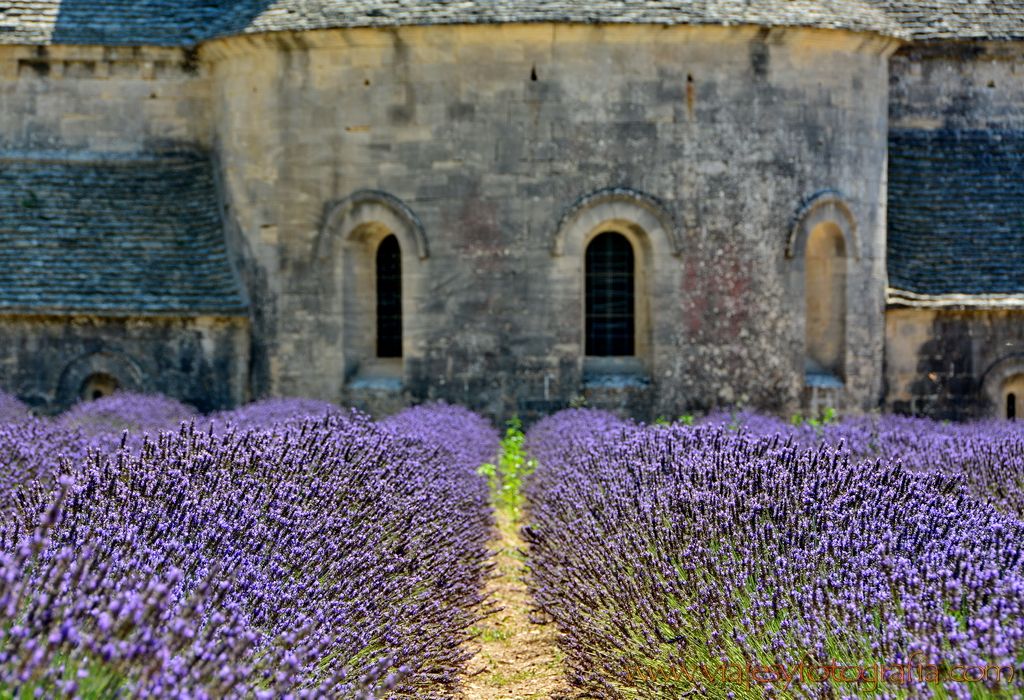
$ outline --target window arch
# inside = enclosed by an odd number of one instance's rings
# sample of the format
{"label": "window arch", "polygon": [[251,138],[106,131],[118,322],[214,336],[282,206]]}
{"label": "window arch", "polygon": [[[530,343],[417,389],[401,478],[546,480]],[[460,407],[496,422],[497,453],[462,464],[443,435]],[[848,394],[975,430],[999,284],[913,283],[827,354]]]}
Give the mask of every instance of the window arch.
{"label": "window arch", "polygon": [[843,232],[835,222],[827,221],[818,224],[808,234],[804,258],[805,332],[805,367],[807,375],[828,375],[838,378],[842,377],[846,343],[846,247]]}
{"label": "window arch", "polygon": [[[359,190],[346,198],[326,204],[324,225],[315,244],[313,255],[333,282],[321,310],[325,326],[335,332],[324,335],[324,343],[336,343],[340,339],[342,365],[340,374],[332,375],[325,361],[325,381],[338,381],[340,391],[357,390],[400,392],[404,385],[407,359],[421,347],[422,324],[411,322],[419,308],[423,284],[424,263],[428,258],[428,242],[421,222],[401,200],[387,193],[371,190]],[[337,354],[326,353],[324,357],[335,358]]]}
{"label": "window arch", "polygon": [[670,362],[668,353],[659,352],[672,337],[672,329],[655,332],[659,313],[657,300],[667,298],[680,288],[682,269],[676,259],[683,251],[672,211],[654,197],[622,186],[595,191],[576,200],[562,216],[552,238],[551,303],[558,317],[572,321],[558,323],[556,338],[560,346],[574,348],[582,387],[601,393],[607,388],[648,387],[659,372],[659,362]]}
{"label": "window arch", "polygon": [[402,310],[401,247],[395,234],[389,234],[380,241],[376,255],[376,353],[378,358],[402,358]]}
{"label": "window arch", "polygon": [[598,357],[633,356],[636,351],[635,257],[632,244],[624,235],[613,231],[605,231],[595,236],[587,246],[585,256],[585,355]]}
{"label": "window arch", "polygon": [[82,355],[69,362],[62,371],[57,386],[55,405],[64,408],[82,400],[92,400],[104,396],[117,390],[132,392],[141,392],[153,390],[140,366],[132,357],[113,349]]}

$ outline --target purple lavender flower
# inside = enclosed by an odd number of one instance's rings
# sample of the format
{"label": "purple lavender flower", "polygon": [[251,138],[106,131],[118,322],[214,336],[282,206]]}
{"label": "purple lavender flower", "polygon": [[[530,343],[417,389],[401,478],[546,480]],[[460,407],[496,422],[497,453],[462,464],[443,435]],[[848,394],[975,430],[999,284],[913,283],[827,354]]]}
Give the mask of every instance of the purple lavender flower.
{"label": "purple lavender flower", "polygon": [[0,453],[8,457],[7,485],[13,497],[0,528],[0,672],[0,688],[52,696],[70,692],[147,697],[411,697],[450,696],[468,656],[464,643],[480,602],[491,520],[485,485],[475,472],[480,457],[494,455],[498,436],[486,421],[462,409],[440,406],[413,409],[381,424],[326,404],[278,400],[203,419],[167,400],[121,395],[80,407],[61,418],[0,425]]}
{"label": "purple lavender flower", "polygon": [[[680,669],[720,668],[722,662],[794,665],[800,663],[893,664],[911,659],[949,666],[985,664],[1015,669],[1012,688],[990,681],[978,691],[1016,697],[1024,687],[1024,524],[1019,520],[1024,469],[1024,432],[1015,426],[989,423],[953,426],[896,418],[862,418],[824,426],[795,426],[751,414],[712,417],[705,427],[644,426],[592,411],[567,411],[539,422],[528,435],[528,446],[539,465],[527,487],[531,523],[524,533],[530,544],[530,580],[538,606],[558,623],[571,680],[597,697],[663,698],[697,690],[701,697],[726,697],[738,687],[682,677]],[[783,697],[814,697],[862,694],[863,688],[805,682],[773,690]],[[931,697],[940,692],[971,694],[962,686],[917,683],[877,689],[889,697]]]}

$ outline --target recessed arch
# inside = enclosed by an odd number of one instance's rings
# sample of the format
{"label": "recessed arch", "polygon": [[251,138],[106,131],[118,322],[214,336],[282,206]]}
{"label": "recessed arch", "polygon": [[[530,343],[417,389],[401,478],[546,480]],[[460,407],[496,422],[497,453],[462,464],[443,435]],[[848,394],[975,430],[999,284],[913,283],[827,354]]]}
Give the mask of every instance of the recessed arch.
{"label": "recessed arch", "polygon": [[[857,300],[850,295],[851,278],[857,274],[856,262],[860,255],[856,221],[851,208],[839,190],[823,189],[806,198],[795,211],[785,238],[786,277],[793,304],[793,322],[794,340],[801,338],[803,351],[799,366],[804,386],[819,389],[840,390],[845,384],[850,349],[847,336],[850,310]],[[814,397],[814,392],[804,397]]]}
{"label": "recessed arch", "polygon": [[1003,418],[1007,418],[1007,400],[1009,395],[1013,393],[1016,411],[1015,420],[1024,420],[1024,352],[1004,357],[991,364],[982,375],[980,379],[982,399],[986,403],[989,415]]}
{"label": "recessed arch", "polygon": [[860,256],[856,220],[850,207],[840,192],[828,189],[816,193],[802,203],[795,214],[788,232],[785,254],[788,259],[804,256],[810,233],[823,224],[830,222],[837,226],[843,237],[846,256],[857,260]]}
{"label": "recessed arch", "polygon": [[371,227],[382,227],[397,236],[403,249],[416,252],[418,258],[423,261],[429,257],[429,246],[424,227],[414,212],[400,199],[383,191],[373,190],[358,190],[342,200],[327,203],[325,208],[324,223],[316,242],[315,253],[317,257],[329,256],[334,249],[334,241],[338,236],[347,237],[358,235]]}
{"label": "recessed arch", "polygon": [[342,361],[339,366],[340,384],[349,388],[384,382],[391,389],[400,391],[405,373],[405,360],[418,345],[422,326],[416,323],[426,259],[429,255],[429,247],[423,226],[416,214],[397,197],[376,190],[360,190],[342,200],[328,204],[325,209],[324,223],[315,245],[314,263],[332,283],[323,290],[327,297],[321,309],[328,317],[324,323],[337,329]]}
{"label": "recessed arch", "polygon": [[57,403],[64,408],[79,400],[91,379],[103,378],[108,384],[111,380],[118,390],[137,392],[145,390],[145,379],[144,374],[138,363],[126,353],[110,350],[105,350],[80,356],[68,363],[62,372],[58,381],[57,394]]}
{"label": "recessed arch", "polygon": [[607,188],[585,195],[572,204],[561,217],[552,239],[551,252],[556,256],[580,254],[584,241],[600,225],[616,224],[640,231],[656,246],[675,256],[681,254],[682,246],[673,215],[659,199],[642,192],[627,188]]}
{"label": "recessed arch", "polygon": [[1024,385],[1024,373],[1011,376],[1003,385],[1004,409],[1002,417],[1008,420],[1015,421],[1024,418]]}
{"label": "recessed arch", "polygon": [[80,398],[85,401],[91,401],[106,397],[111,395],[120,389],[120,384],[117,379],[109,374],[102,372],[97,372],[89,375],[84,381],[80,393]]}
{"label": "recessed arch", "polygon": [[[667,298],[677,290],[679,266],[675,258],[681,252],[673,215],[660,201],[646,194],[626,188],[610,188],[591,193],[576,200],[562,216],[551,240],[553,302],[576,320],[565,327],[565,341],[578,347],[579,368],[584,386],[596,386],[610,377],[617,381],[625,377],[647,381],[655,374],[658,355],[654,345],[662,335],[657,332],[658,300]],[[631,272],[632,312],[624,317],[626,323],[632,322],[632,347],[628,341],[614,349],[595,350],[595,344],[587,341],[596,316],[588,312],[588,253],[591,243],[613,233],[606,241],[627,242],[632,258]],[[628,299],[628,292],[620,299]]]}
{"label": "recessed arch", "polygon": [[839,226],[832,220],[824,220],[817,224],[808,235],[804,252],[804,298],[805,376],[829,376],[837,379],[843,376],[845,367],[847,311],[847,264],[845,240]]}

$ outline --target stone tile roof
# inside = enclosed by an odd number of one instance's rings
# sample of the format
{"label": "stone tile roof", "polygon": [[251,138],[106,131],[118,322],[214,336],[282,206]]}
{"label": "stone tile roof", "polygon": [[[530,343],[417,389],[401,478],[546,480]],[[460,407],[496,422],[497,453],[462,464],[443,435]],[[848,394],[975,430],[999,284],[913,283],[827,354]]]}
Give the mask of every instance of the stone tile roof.
{"label": "stone tile roof", "polygon": [[226,0],[8,0],[0,4],[0,42],[8,44],[75,44],[189,46],[198,43],[235,3]]}
{"label": "stone tile roof", "polygon": [[869,31],[906,39],[981,38],[1024,38],[1024,4],[1006,0],[89,0],[9,0],[0,6],[0,42],[24,44],[194,45],[207,38],[240,33],[307,30],[333,27],[554,21],[600,23],[707,24],[822,27]]}
{"label": "stone tile roof", "polygon": [[886,14],[898,29],[893,35],[908,40],[970,39],[1024,39],[1024,4],[1015,0],[871,0],[872,4],[884,8]]}
{"label": "stone tile roof", "polygon": [[[236,7],[249,9],[220,29],[232,33],[324,28],[343,26],[381,26],[468,23],[549,22],[607,23],[650,23],[667,25],[696,24],[812,26],[893,33],[898,29],[884,12],[869,0],[456,0],[425,2],[421,0],[368,0],[341,2],[334,0],[280,0],[258,3],[240,2]],[[252,11],[257,3],[265,6],[260,12]]]}
{"label": "stone tile roof", "polygon": [[956,295],[977,295],[995,298],[1024,294],[1024,131],[896,130],[889,134],[888,212],[888,270],[890,287],[903,292],[908,299]]}
{"label": "stone tile roof", "polygon": [[238,315],[246,310],[241,288],[229,264],[209,158],[194,156],[140,160],[53,159],[38,155],[30,157],[2,154],[0,158],[0,312],[53,313],[83,312],[104,315]]}

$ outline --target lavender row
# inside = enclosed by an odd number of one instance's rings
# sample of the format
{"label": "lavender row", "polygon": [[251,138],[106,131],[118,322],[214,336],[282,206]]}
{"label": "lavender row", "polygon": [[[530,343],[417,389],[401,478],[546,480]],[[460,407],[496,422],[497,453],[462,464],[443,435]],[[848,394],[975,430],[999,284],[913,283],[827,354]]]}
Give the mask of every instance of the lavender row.
{"label": "lavender row", "polygon": [[820,425],[801,423],[794,425],[772,417],[745,412],[731,414],[721,413],[707,417],[704,424],[720,426],[762,436],[783,435],[806,447],[827,444],[849,452],[854,459],[878,459],[899,464],[916,473],[939,473],[962,478],[967,489],[978,498],[1009,514],[1024,518],[1024,430],[1020,423],[994,420],[963,423],[942,423],[924,419],[890,415],[855,417]]}
{"label": "lavender row", "polygon": [[[1024,524],[975,497],[962,479],[920,466],[922,473],[882,462],[851,458],[850,449],[826,444],[800,445],[792,435],[756,435],[719,426],[640,426],[597,411],[560,413],[537,424],[528,435],[528,447],[540,463],[527,489],[529,504],[530,581],[537,604],[558,625],[571,679],[592,695],[605,698],[752,697],[958,697],[1019,696],[1024,684]],[[770,675],[737,677],[735,669],[755,666],[794,669],[801,663],[890,669],[880,685],[814,683],[814,675],[789,684]],[[955,665],[995,667],[988,683],[936,682],[930,670],[949,674]],[[893,670],[914,660],[925,673],[896,675]],[[732,680],[718,676],[726,660],[735,665]],[[903,439],[912,443],[920,426],[913,424]]]}
{"label": "lavender row", "polygon": [[[475,473],[480,456],[494,457],[498,436],[489,424],[468,411],[446,406],[417,408],[381,424],[326,404],[281,400],[250,406],[233,413],[200,418],[161,400],[122,396],[88,406],[55,420],[23,419],[0,428],[0,447],[6,455],[22,455],[20,473],[7,478],[10,501],[0,540],[0,694],[46,697],[339,697],[451,697],[467,658],[465,642],[479,612],[490,520],[485,483]],[[135,438],[146,430],[160,437]]]}

